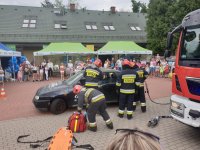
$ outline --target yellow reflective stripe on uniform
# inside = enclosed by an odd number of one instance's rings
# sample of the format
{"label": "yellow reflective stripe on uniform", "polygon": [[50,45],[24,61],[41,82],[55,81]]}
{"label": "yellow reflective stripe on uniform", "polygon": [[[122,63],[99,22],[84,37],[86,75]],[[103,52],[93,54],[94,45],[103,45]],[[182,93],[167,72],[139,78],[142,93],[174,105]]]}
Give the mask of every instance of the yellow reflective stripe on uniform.
{"label": "yellow reflective stripe on uniform", "polygon": [[109,119],[105,121],[107,123],[105,124],[109,124],[112,123],[111,119]]}
{"label": "yellow reflective stripe on uniform", "polygon": [[135,89],[130,90],[126,89],[120,89],[120,93],[128,94],[132,94],[135,93]]}
{"label": "yellow reflective stripe on uniform", "polygon": [[87,82],[86,81],[85,86],[98,86],[98,83],[92,82]]}
{"label": "yellow reflective stripe on uniform", "polygon": [[92,98],[91,102],[96,102],[100,100],[105,99],[105,98],[104,94],[99,94],[101,95],[98,95]]}
{"label": "yellow reflective stripe on uniform", "polygon": [[141,103],[141,106],[146,106],[146,103]]}
{"label": "yellow reflective stripe on uniform", "polygon": [[140,87],[144,87],[144,83],[140,83],[139,87],[140,85]]}
{"label": "yellow reflective stripe on uniform", "polygon": [[136,102],[133,102],[133,106],[136,106]]}
{"label": "yellow reflective stripe on uniform", "polygon": [[116,86],[121,86],[121,83],[116,82]]}
{"label": "yellow reflective stripe on uniform", "polygon": [[96,123],[97,122],[93,123],[89,123],[89,126],[92,127],[96,127],[97,126]]}
{"label": "yellow reflective stripe on uniform", "polygon": [[140,82],[138,82],[134,83],[138,86],[140,85]]}
{"label": "yellow reflective stripe on uniform", "polygon": [[132,115],[133,113],[133,111],[127,111],[127,115]]}
{"label": "yellow reflective stripe on uniform", "polygon": [[136,78],[136,75],[122,75],[122,79],[127,78]]}
{"label": "yellow reflective stripe on uniform", "polygon": [[86,91],[85,96],[85,101],[88,102],[88,98],[90,93],[95,89],[92,88],[90,88]]}
{"label": "yellow reflective stripe on uniform", "polygon": [[124,110],[118,110],[119,115],[120,114],[124,114]]}
{"label": "yellow reflective stripe on uniform", "polygon": [[93,72],[98,75],[99,75],[99,72],[97,70],[91,69],[86,69],[86,72]]}

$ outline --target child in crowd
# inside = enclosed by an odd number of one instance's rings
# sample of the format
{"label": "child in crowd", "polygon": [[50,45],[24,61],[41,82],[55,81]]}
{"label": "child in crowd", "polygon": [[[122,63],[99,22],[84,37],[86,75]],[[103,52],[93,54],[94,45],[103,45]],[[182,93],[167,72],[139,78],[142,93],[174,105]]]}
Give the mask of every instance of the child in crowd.
{"label": "child in crowd", "polygon": [[170,69],[168,64],[166,64],[166,66],[164,68],[164,77],[167,78],[169,73],[169,71]]}
{"label": "child in crowd", "polygon": [[160,77],[160,65],[161,64],[157,63],[155,71],[155,75],[156,77]]}
{"label": "child in crowd", "polygon": [[162,64],[160,64],[160,77],[164,77],[164,68]]}
{"label": "child in crowd", "polygon": [[21,64],[19,70],[17,74],[17,78],[19,82],[22,82],[23,78],[22,80],[23,74],[23,68]]}

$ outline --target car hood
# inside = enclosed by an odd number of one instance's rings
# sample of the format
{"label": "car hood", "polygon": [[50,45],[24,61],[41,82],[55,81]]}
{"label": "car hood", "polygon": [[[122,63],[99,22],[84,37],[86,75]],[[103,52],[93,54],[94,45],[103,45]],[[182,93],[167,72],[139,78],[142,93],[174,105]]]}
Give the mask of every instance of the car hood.
{"label": "car hood", "polygon": [[40,88],[37,92],[36,95],[40,96],[48,93],[58,91],[63,92],[61,91],[65,90],[65,92],[69,92],[67,91],[73,87],[69,85],[68,86],[65,82],[61,81],[57,81],[59,82],[55,82],[48,85]]}

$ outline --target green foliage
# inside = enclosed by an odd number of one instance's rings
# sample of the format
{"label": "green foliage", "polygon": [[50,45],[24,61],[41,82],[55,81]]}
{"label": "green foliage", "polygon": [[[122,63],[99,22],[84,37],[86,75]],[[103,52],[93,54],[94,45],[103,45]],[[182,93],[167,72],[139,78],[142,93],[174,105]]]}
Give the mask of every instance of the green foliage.
{"label": "green foliage", "polygon": [[134,13],[140,13],[138,12],[143,13],[147,13],[147,7],[145,3],[141,3],[140,0],[138,3],[136,0],[132,0],[132,9]]}
{"label": "green foliage", "polygon": [[[154,54],[156,53],[163,54],[166,47],[166,45],[167,33],[180,24],[181,24],[183,17],[190,12],[200,8],[200,0],[150,0],[148,7],[147,14],[147,29],[146,27],[147,35],[147,48],[153,50]],[[177,44],[179,35],[175,35],[173,44],[173,48],[172,50],[174,54]]]}
{"label": "green foliage", "polygon": [[45,1],[41,2],[41,6],[47,8],[54,8],[53,2],[52,4],[49,0],[43,0]]}

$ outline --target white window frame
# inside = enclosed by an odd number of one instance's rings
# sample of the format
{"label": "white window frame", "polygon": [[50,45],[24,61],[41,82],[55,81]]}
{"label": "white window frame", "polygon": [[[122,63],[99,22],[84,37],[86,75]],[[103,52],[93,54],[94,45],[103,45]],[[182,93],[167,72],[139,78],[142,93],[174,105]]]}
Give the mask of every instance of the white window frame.
{"label": "white window frame", "polygon": [[32,24],[36,24],[36,20],[35,19],[31,19],[30,22]]}
{"label": "white window frame", "polygon": [[109,26],[110,30],[114,31],[115,29],[116,28],[112,25]]}
{"label": "white window frame", "polygon": [[60,24],[60,28],[63,29],[67,29],[67,25],[65,24]]}
{"label": "white window frame", "polygon": [[55,23],[54,26],[55,29],[60,29],[61,27],[61,25],[57,23]]}
{"label": "white window frame", "polygon": [[31,28],[36,28],[36,24],[30,23],[29,26]]}
{"label": "white window frame", "polygon": [[92,25],[92,29],[95,30],[97,30],[98,29],[96,25]]}
{"label": "white window frame", "polygon": [[29,24],[27,23],[23,23],[22,26],[24,28],[28,28],[29,26]]}
{"label": "white window frame", "polygon": [[107,32],[109,29],[110,31],[109,26],[104,25],[104,28]]}
{"label": "white window frame", "polygon": [[29,19],[24,19],[23,22],[25,24],[29,24],[30,19],[29,21]]}
{"label": "white window frame", "polygon": [[134,27],[139,31],[141,31],[141,28],[137,26],[138,27]]}
{"label": "white window frame", "polygon": [[133,26],[130,27],[132,31],[136,31],[136,28]]}
{"label": "white window frame", "polygon": [[91,30],[92,28],[92,26],[90,25],[85,25],[85,26],[87,30]]}

